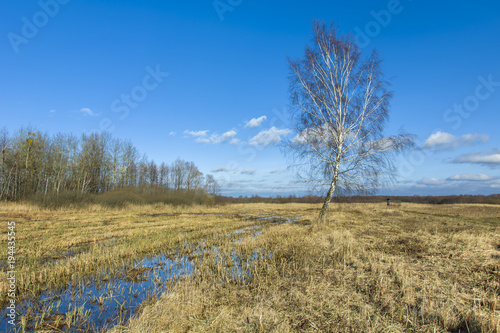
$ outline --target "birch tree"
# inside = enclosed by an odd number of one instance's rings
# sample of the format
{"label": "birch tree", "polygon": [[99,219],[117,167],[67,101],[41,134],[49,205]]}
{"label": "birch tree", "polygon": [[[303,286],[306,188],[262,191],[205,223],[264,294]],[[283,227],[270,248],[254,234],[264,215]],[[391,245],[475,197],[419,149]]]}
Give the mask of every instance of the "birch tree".
{"label": "birch tree", "polygon": [[383,129],[389,117],[390,99],[393,95],[388,89],[389,84],[384,78],[378,53],[374,51],[367,56],[363,56],[352,35],[340,34],[337,27],[333,24],[327,26],[324,22],[314,21],[312,43],[306,46],[304,57],[298,60],[288,59],[290,72],[289,80],[293,125],[296,136],[286,142],[285,147],[299,163],[297,165],[307,167],[306,180],[328,188],[318,219],[323,220],[334,193],[373,192],[381,181],[390,179],[395,170],[392,160],[393,154],[413,145],[413,136],[403,133],[392,136],[384,136]]}
{"label": "birch tree", "polygon": [[4,126],[0,131],[0,151],[1,155],[0,160],[0,201],[7,194],[8,190],[8,181],[10,182],[10,171],[7,165],[9,144],[10,146],[8,130]]}
{"label": "birch tree", "polygon": [[169,172],[170,174],[170,169],[163,161],[159,169],[159,180],[161,188],[164,189],[168,190],[170,186],[169,177],[170,179]]}
{"label": "birch tree", "polygon": [[30,128],[22,128],[11,136],[6,128],[0,128],[0,200],[16,200],[30,198],[47,200],[51,199],[50,194],[58,195],[63,192],[74,192],[84,194],[97,194],[115,190],[122,187],[140,188],[142,193],[177,191],[187,191],[206,192],[203,174],[194,163],[178,159],[171,166],[163,163],[159,167],[153,160],[149,160],[145,154],[141,158],[137,149],[131,142],[114,139],[107,133],[98,133],[84,134],[80,137],[59,133],[52,137]]}

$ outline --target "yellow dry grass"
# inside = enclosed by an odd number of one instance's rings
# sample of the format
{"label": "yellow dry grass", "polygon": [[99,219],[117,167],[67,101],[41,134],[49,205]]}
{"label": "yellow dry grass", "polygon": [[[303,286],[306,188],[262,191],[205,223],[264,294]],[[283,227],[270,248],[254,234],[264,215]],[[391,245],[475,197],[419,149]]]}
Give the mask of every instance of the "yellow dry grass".
{"label": "yellow dry grass", "polygon": [[[178,283],[172,292],[164,295],[157,303],[148,306],[126,326],[113,328],[112,332],[289,332],[295,331],[356,332],[498,332],[500,328],[500,236],[498,229],[500,222],[500,207],[484,205],[458,205],[442,206],[403,204],[395,210],[373,204],[345,204],[333,206],[326,224],[311,224],[319,206],[309,205],[275,205],[245,206],[247,210],[261,209],[268,212],[294,214],[301,217],[299,222],[265,227],[261,236],[248,238],[219,251],[227,258],[226,265],[214,265],[209,255],[198,260],[196,273],[190,278]],[[248,257],[257,250],[267,255],[264,259],[255,262],[247,269],[253,278],[245,284],[231,277],[230,252],[242,258]]]}
{"label": "yellow dry grass", "polygon": [[[112,332],[265,332],[321,331],[342,332],[500,332],[500,207],[491,205],[424,205],[404,203],[389,210],[384,204],[332,204],[326,223],[314,224],[319,206],[307,204],[244,204],[210,207],[175,208],[161,205],[149,206],[131,206],[124,209],[109,210],[96,206],[83,210],[45,211],[29,205],[5,204],[0,206],[1,233],[0,246],[7,252],[7,221],[16,221],[16,255],[20,295],[35,294],[48,287],[53,288],[74,279],[121,265],[147,254],[180,250],[194,258],[197,268],[192,276],[176,281],[172,292],[163,295],[159,301],[148,304],[127,325],[113,328]],[[250,225],[260,226],[262,233],[255,236],[244,236],[238,241],[220,236]],[[261,215],[297,216],[297,221],[289,224],[274,224],[270,221],[248,220]],[[0,297],[6,297],[5,270],[4,266],[0,278]],[[206,251],[201,254],[191,253],[193,246],[202,245],[207,249],[216,247],[218,251]],[[245,280],[234,278],[237,266],[247,276]]]}
{"label": "yellow dry grass", "polygon": [[7,300],[6,259],[7,255],[8,222],[14,220],[16,236],[15,262],[17,295],[21,298],[28,296],[35,296],[47,289],[65,286],[69,280],[76,280],[90,275],[105,279],[122,267],[143,256],[180,250],[203,239],[208,239],[244,226],[263,223],[258,221],[248,222],[239,215],[238,207],[227,208],[219,215],[220,209],[216,207],[196,206],[185,208],[162,205],[132,206],[122,209],[106,209],[97,205],[77,210],[63,209],[55,211],[39,209],[38,207],[24,204],[0,203],[0,223],[3,227],[0,234],[0,247],[5,254],[0,275],[0,304],[4,304]]}

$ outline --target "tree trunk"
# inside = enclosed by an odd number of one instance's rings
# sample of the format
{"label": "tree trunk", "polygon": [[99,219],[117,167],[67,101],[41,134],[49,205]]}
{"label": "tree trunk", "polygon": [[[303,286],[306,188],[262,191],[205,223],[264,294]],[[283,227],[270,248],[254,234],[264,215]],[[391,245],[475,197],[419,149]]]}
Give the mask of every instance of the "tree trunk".
{"label": "tree trunk", "polygon": [[320,222],[324,221],[327,209],[328,209],[330,202],[331,199],[335,190],[337,178],[336,180],[336,176],[332,181],[328,192],[321,210],[318,217],[318,221]]}

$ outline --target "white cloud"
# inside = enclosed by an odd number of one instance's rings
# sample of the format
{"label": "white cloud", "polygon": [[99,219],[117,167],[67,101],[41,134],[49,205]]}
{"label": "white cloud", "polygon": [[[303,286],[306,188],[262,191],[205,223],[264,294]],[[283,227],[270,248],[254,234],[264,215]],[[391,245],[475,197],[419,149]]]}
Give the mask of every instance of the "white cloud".
{"label": "white cloud", "polygon": [[487,142],[490,137],[484,134],[466,134],[459,137],[453,135],[449,133],[439,131],[430,135],[423,144],[422,148],[435,148],[441,150],[451,150],[456,148],[460,146],[468,146]]}
{"label": "white cloud", "polygon": [[168,134],[171,136],[175,136],[176,134],[176,132],[174,131],[172,131]]}
{"label": "white cloud", "polygon": [[428,137],[424,143],[423,148],[429,148],[438,146],[449,145],[453,145],[458,139],[458,138],[451,134],[445,132],[441,132],[439,131],[433,134],[432,134]]}
{"label": "white cloud", "polygon": [[219,136],[216,134],[212,134],[212,136],[210,138],[211,142],[215,144],[222,143],[224,143],[232,139],[237,133],[235,130],[231,130],[224,133],[220,136]]}
{"label": "white cloud", "polygon": [[242,170],[241,173],[241,174],[252,175],[256,173],[256,170],[254,169],[244,169],[246,170]]}
{"label": "white cloud", "polygon": [[448,178],[448,180],[459,181],[486,181],[493,180],[494,178],[486,174],[478,174],[470,173],[468,174],[457,174],[452,176]]}
{"label": "white cloud", "polygon": [[425,177],[418,181],[417,180],[417,184],[424,185],[441,185],[445,183],[445,181],[437,178],[429,178]]}
{"label": "white cloud", "polygon": [[240,140],[236,138],[232,138],[234,139],[231,139],[230,144],[236,145],[240,143]]}
{"label": "white cloud", "polygon": [[197,131],[191,131],[187,130],[183,133],[197,138],[195,141],[199,143],[216,144],[224,143],[231,140],[231,144],[235,144],[239,143],[239,139],[234,139],[237,133],[235,130],[230,130],[226,132],[221,135],[214,133],[207,137],[209,130]]}
{"label": "white cloud", "polygon": [[496,190],[496,188],[500,189],[500,181],[495,181],[497,182],[493,182],[490,186],[491,188],[495,188]]}
{"label": "white cloud", "polygon": [[199,143],[209,143],[211,142],[210,139],[203,137],[198,137],[195,141]]}
{"label": "white cloud", "polygon": [[223,166],[221,167],[215,168],[210,171],[216,173],[221,172],[229,172],[233,171],[233,169]]}
{"label": "white cloud", "polygon": [[292,131],[288,129],[278,129],[274,126],[267,130],[262,131],[255,136],[251,140],[250,138],[249,144],[255,146],[259,145],[263,146],[267,146],[271,144],[278,144],[281,140],[281,136],[287,135]]}
{"label": "white cloud", "polygon": [[[308,144],[316,146],[324,146],[324,140],[330,138],[331,138],[331,131],[327,125],[323,124],[324,125],[304,129],[291,140],[293,144],[303,145]],[[348,135],[347,139],[350,141],[353,139],[352,135]]]}
{"label": "white cloud", "polygon": [[455,163],[468,163],[485,165],[491,167],[500,167],[500,150],[495,150],[490,153],[484,154],[483,152],[475,153],[464,154],[459,156],[452,161]]}
{"label": "white cloud", "polygon": [[78,111],[77,112],[81,113],[85,116],[89,116],[91,117],[95,116],[99,116],[99,114],[95,113],[89,108],[82,108]]}
{"label": "white cloud", "polygon": [[490,138],[489,135],[479,134],[466,134],[461,137],[462,144],[467,146],[471,145],[475,145],[475,144],[488,142]]}
{"label": "white cloud", "polygon": [[274,169],[269,172],[272,174],[277,174],[286,172],[286,169]]}
{"label": "white cloud", "polygon": [[282,195],[288,195],[292,194],[299,195],[304,195],[309,193],[309,188],[302,184],[298,184],[291,182],[286,183],[282,181],[270,182],[261,182],[253,180],[244,179],[225,182],[222,188],[223,194],[236,196],[244,194],[245,195],[252,195],[257,194],[263,196],[270,196],[278,193]]}
{"label": "white cloud", "polygon": [[292,139],[292,143],[300,145],[307,144],[308,141],[307,140],[309,134],[307,130],[298,134]]}
{"label": "white cloud", "polygon": [[245,127],[253,128],[258,127],[260,126],[263,121],[267,119],[267,117],[266,116],[262,116],[258,118],[253,118],[249,121],[246,123]]}
{"label": "white cloud", "polygon": [[194,137],[203,137],[207,135],[208,130],[192,131],[186,130],[185,129],[184,134],[190,135]]}

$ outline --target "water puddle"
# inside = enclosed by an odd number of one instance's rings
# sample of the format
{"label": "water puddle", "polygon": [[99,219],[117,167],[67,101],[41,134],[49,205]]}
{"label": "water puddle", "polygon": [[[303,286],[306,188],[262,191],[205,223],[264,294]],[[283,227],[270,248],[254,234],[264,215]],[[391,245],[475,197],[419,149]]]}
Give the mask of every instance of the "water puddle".
{"label": "water puddle", "polygon": [[176,213],[167,213],[147,214],[142,214],[140,215],[145,215],[153,217],[165,216],[169,217],[185,215],[198,216],[210,216],[208,215],[215,216],[224,216],[228,214],[222,213],[214,213],[194,212],[178,212]]}
{"label": "water puddle", "polygon": [[42,329],[56,329],[67,332],[94,332],[106,330],[117,324],[126,322],[142,303],[151,299],[156,299],[170,288],[172,282],[179,278],[189,275],[194,270],[194,264],[186,257],[176,257],[172,258],[162,255],[138,260],[133,267],[128,270],[121,276],[115,278],[96,281],[84,280],[74,286],[71,282],[65,290],[49,291],[39,296],[37,300],[27,300],[17,305],[16,310],[18,314],[16,319],[17,323],[15,329],[8,323],[8,319],[4,318],[0,323],[0,331],[4,332],[13,331],[22,331],[24,326],[27,332]]}
{"label": "water puddle", "polygon": [[[4,315],[0,322],[0,332],[15,332],[44,330],[70,332],[101,332],[121,323],[125,323],[138,309],[141,305],[148,301],[156,301],[162,293],[168,292],[177,279],[187,276],[193,272],[196,264],[186,256],[162,255],[142,258],[129,267],[123,268],[121,275],[107,279],[83,279],[77,283],[69,283],[65,289],[47,291],[33,300],[26,300],[16,305],[16,326],[10,325],[4,308]],[[249,268],[252,263],[267,256],[257,249],[252,255],[246,258],[242,258],[233,253],[230,257],[232,278],[245,283],[251,278]],[[254,225],[237,229],[225,236],[237,243],[246,237],[257,237],[262,231],[260,226]],[[249,221],[267,221],[273,224],[284,223],[292,223],[294,219],[272,216],[259,216],[245,219]],[[215,253],[216,260],[222,261],[218,248],[214,248],[204,251]],[[200,255],[204,253],[198,247],[191,252],[195,255]],[[203,240],[198,246],[203,246]]]}

